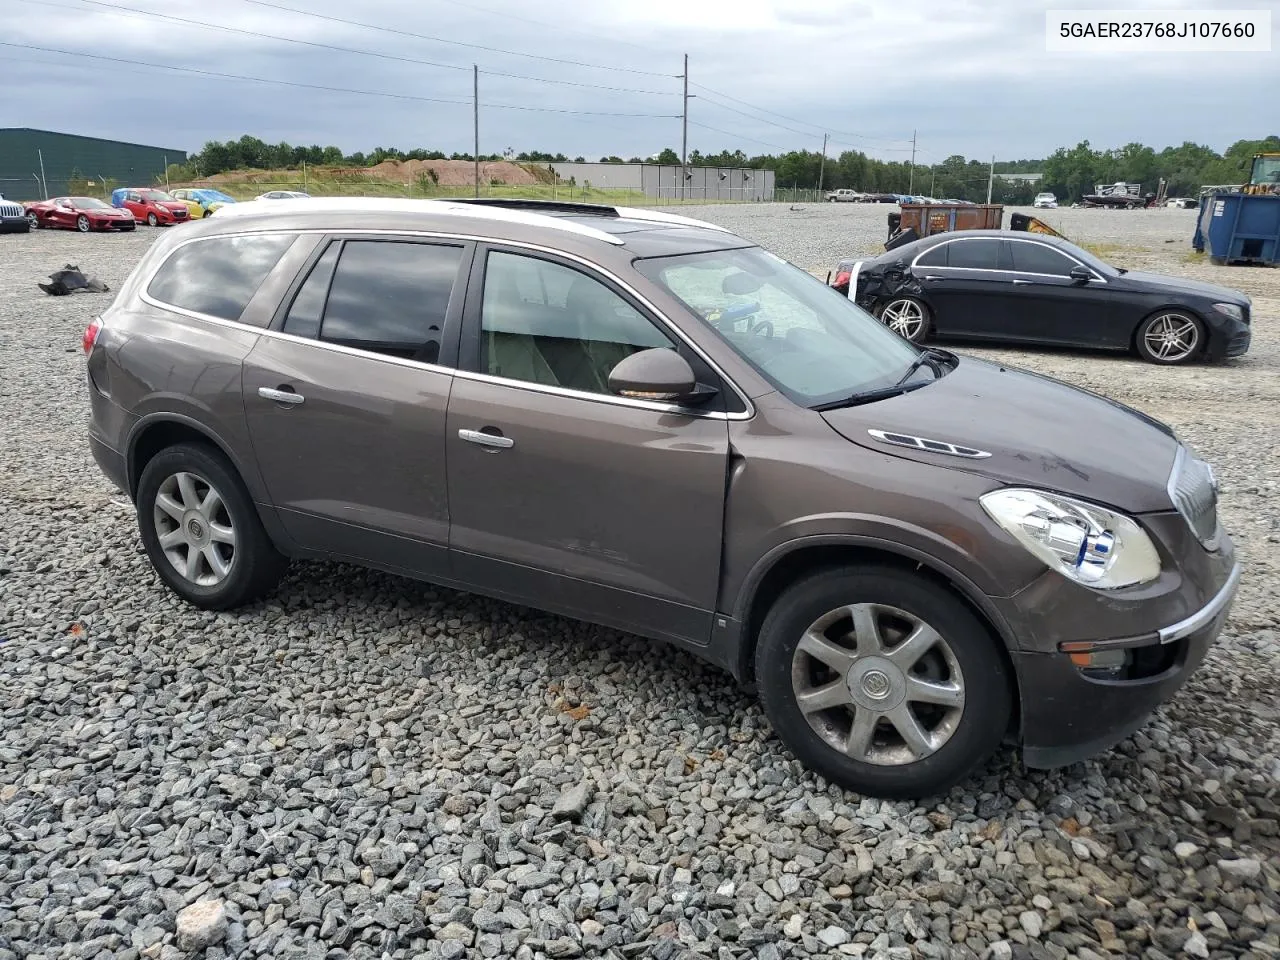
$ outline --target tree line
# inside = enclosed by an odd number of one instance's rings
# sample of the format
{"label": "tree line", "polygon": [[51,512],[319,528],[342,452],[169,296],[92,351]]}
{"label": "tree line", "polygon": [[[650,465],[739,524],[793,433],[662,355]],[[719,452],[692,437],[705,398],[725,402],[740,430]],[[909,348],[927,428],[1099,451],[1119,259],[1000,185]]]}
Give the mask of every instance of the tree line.
{"label": "tree line", "polygon": [[[1117,149],[1095,150],[1087,140],[1055,151],[1046,158],[996,161],[991,200],[1006,203],[1027,203],[1038,190],[1054,191],[1060,201],[1074,202],[1100,184],[1122,181],[1142,183],[1144,191],[1154,192],[1161,177],[1166,180],[1169,195],[1195,195],[1202,185],[1245,183],[1254,153],[1280,150],[1280,135],[1258,140],[1239,140],[1221,154],[1206,146],[1189,142],[1159,150],[1134,142]],[[934,164],[880,160],[855,150],[824,157],[819,152],[804,150],[749,156],[740,150],[704,154],[695,149],[689,155],[690,166],[752,167],[772,170],[779,188],[824,189],[850,188],[866,192],[905,193],[978,201],[987,199],[990,162],[954,155]],[[387,147],[347,154],[335,146],[271,144],[246,134],[237,140],[210,141],[174,174],[191,180],[229,171],[251,169],[296,169],[302,166],[370,167],[387,160],[474,159],[469,153]],[[516,152],[510,148],[500,154],[481,155],[480,160],[542,165],[571,160],[566,154],[535,151]],[[679,164],[679,154],[669,146],[651,157],[600,156],[600,163],[651,162]],[[1042,173],[1040,183],[1001,180],[1001,173]]]}

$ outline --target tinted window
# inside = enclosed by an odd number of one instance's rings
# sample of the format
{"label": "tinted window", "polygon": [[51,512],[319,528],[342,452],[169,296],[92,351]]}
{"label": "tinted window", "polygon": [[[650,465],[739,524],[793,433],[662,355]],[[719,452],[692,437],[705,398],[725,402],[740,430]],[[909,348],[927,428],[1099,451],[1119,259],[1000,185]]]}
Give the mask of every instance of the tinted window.
{"label": "tinted window", "polygon": [[284,332],[303,337],[314,337],[318,335],[325,303],[342,243],[335,243],[330,245],[316,264],[295,297],[284,325]]}
{"label": "tinted window", "polygon": [[438,342],[463,251],[461,247],[390,241],[345,241],[334,273],[321,326],[321,339],[353,347],[403,357],[429,359],[426,348],[429,340],[438,352]]}
{"label": "tinted window", "polygon": [[259,287],[296,237],[290,234],[273,234],[220,237],[192,242],[177,249],[165,262],[149,284],[148,295],[163,303],[228,320],[237,321]]}
{"label": "tinted window", "polygon": [[1068,276],[1072,268],[1077,265],[1066,256],[1046,245],[1032,242],[1016,241],[1011,243],[1013,263],[1013,268],[1020,272]]}
{"label": "tinted window", "polygon": [[926,267],[942,267],[947,265],[947,254],[948,244],[942,244],[932,248],[921,255],[917,261],[918,265]]}
{"label": "tinted window", "polygon": [[591,392],[608,392],[608,373],[625,357],[644,349],[674,346],[671,340],[625,300],[597,280],[573,269],[552,262],[494,251],[487,258],[482,309],[481,369],[493,375]]}
{"label": "tinted window", "polygon": [[947,244],[948,266],[954,268],[987,269],[992,270],[998,269],[1000,240],[995,238],[973,238],[975,239],[958,240]]}

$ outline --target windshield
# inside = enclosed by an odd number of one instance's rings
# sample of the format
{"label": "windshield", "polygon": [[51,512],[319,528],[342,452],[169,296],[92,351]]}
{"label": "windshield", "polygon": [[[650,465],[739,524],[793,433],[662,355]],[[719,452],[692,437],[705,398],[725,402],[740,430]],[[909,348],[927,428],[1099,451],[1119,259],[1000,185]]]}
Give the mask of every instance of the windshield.
{"label": "windshield", "polygon": [[110,207],[102,201],[94,198],[80,197],[73,197],[68,200],[73,206],[79,209],[110,209]]}
{"label": "windshield", "polygon": [[142,195],[144,199],[154,202],[167,202],[174,201],[173,197],[162,191],[149,190],[151,191],[142,191]]}
{"label": "windshield", "polygon": [[1121,271],[1089,252],[1071,243],[1064,243],[1063,250],[1105,277],[1117,277]]}
{"label": "windshield", "polygon": [[893,385],[918,355],[917,349],[844,297],[806,273],[757,247],[636,261],[637,270],[675,295],[699,318],[710,325],[732,348],[783,393],[801,405],[814,406],[839,400],[865,390]]}
{"label": "windshield", "polygon": [[1257,158],[1251,180],[1253,184],[1262,185],[1280,183],[1280,154],[1272,156],[1264,155]]}

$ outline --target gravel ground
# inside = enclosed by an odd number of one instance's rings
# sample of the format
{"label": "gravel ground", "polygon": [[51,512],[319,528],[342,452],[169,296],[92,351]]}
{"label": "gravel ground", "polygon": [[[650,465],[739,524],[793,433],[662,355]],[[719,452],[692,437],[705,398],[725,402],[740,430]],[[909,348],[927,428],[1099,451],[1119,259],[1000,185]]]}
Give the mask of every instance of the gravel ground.
{"label": "gravel ground", "polygon": [[[1166,418],[1220,470],[1224,517],[1249,565],[1226,634],[1188,686],[1138,734],[1098,759],[1057,772],[1027,772],[1006,752],[980,777],[924,805],[872,801],[834,789],[803,770],[782,750],[757,705],[725,676],[676,651],[601,629],[340,565],[298,564],[273,600],[235,614],[206,614],[182,605],[158,584],[139,547],[129,504],[101,478],[87,451],[80,331],[105,297],[45,298],[34,282],[69,260],[117,285],[153,234],[84,237],[64,232],[0,238],[0,913],[0,958],[359,957],[702,957],[1039,958],[1280,957],[1280,573],[1272,545],[1279,542],[1280,272],[1184,263],[1191,212],[1057,211],[1065,232],[1086,242],[1127,244],[1112,259],[1230,283],[1253,294],[1258,314],[1253,352],[1228,365],[1163,371],[1123,358],[1052,351],[975,350],[1082,384]],[[730,225],[806,267],[825,268],[841,253],[873,250],[888,207],[709,207],[695,213]]]}

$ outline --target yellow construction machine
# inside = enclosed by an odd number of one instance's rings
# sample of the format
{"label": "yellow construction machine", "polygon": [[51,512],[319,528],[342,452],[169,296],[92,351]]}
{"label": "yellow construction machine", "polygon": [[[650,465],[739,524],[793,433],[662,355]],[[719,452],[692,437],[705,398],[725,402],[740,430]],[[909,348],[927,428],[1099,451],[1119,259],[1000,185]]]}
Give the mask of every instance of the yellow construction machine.
{"label": "yellow construction machine", "polygon": [[1241,192],[1250,195],[1265,195],[1269,194],[1280,195],[1280,152],[1257,153],[1254,157],[1249,182],[1241,188]]}

